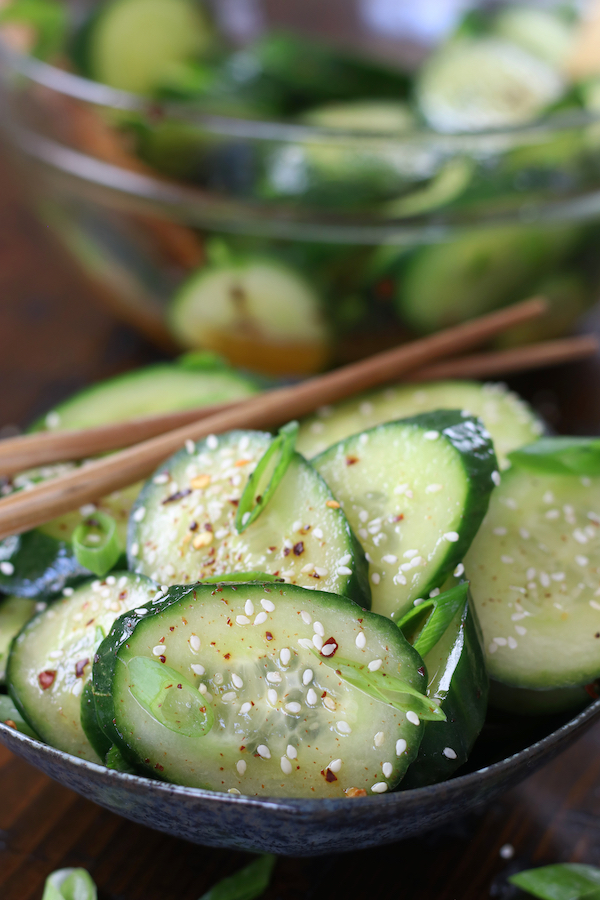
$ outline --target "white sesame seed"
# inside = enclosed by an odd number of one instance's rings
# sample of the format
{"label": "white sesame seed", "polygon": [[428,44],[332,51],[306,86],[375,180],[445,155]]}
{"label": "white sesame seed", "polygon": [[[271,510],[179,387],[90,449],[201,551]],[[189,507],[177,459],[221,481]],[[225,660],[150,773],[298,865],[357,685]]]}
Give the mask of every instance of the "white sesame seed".
{"label": "white sesame seed", "polygon": [[530,537],[530,533],[527,529],[523,528],[520,528],[519,531],[520,535],[523,540],[528,540]]}
{"label": "white sesame seed", "polygon": [[312,642],[315,648],[320,651],[322,649],[323,645],[323,638],[318,634],[314,634],[312,640]]}
{"label": "white sesame seed", "polygon": [[395,748],[397,756],[400,756],[407,751],[407,744],[406,740],[401,738],[396,741],[396,746]]}
{"label": "white sesame seed", "polygon": [[[325,577],[329,574],[329,570],[323,567],[316,566],[314,568],[314,573],[321,578]],[[337,570],[341,574],[349,574],[340,571],[342,570]],[[351,571],[349,570],[349,571],[351,575]]]}
{"label": "white sesame seed", "polygon": [[312,574],[314,571],[314,564],[312,563],[308,563],[302,567],[301,572],[303,574]]}
{"label": "white sesame seed", "polygon": [[80,695],[83,689],[84,684],[82,679],[78,679],[73,685],[71,689],[71,693],[76,696]]}
{"label": "white sesame seed", "polygon": [[385,738],[385,733],[380,731],[375,734],[374,739],[374,744],[376,747],[380,747],[384,742]]}
{"label": "white sesame seed", "polygon": [[398,560],[397,556],[391,554],[387,554],[382,557],[382,561],[386,563],[391,565],[395,564]]}
{"label": "white sesame seed", "polygon": [[224,693],[221,697],[221,700],[226,703],[235,701],[237,699],[237,695],[236,693],[232,691],[233,692],[228,692]]}
{"label": "white sesame seed", "polygon": [[192,651],[197,652],[200,650],[201,646],[200,638],[195,634],[191,634],[189,641]]}
{"label": "white sesame seed", "polygon": [[269,748],[265,745],[257,745],[256,751],[257,750],[258,755],[265,759],[271,759],[271,754]]}
{"label": "white sesame seed", "polygon": [[298,644],[305,649],[312,650],[313,645],[311,639],[302,638],[298,640]]}
{"label": "white sesame seed", "polygon": [[307,693],[306,697],[306,701],[308,705],[314,706],[318,702],[318,698],[316,693],[314,689],[310,688]]}
{"label": "white sesame seed", "polygon": [[244,702],[240,708],[240,713],[243,714],[249,713],[253,705],[249,702]]}
{"label": "white sesame seed", "polygon": [[351,734],[352,730],[349,724],[343,720],[336,722],[338,731],[344,734]]}
{"label": "white sesame seed", "polygon": [[312,618],[308,612],[304,611],[301,612],[301,617],[304,623],[308,625],[312,624]]}
{"label": "white sesame seed", "polygon": [[224,680],[223,676],[220,672],[216,672],[213,677],[213,680],[215,684],[219,685],[223,684]]}
{"label": "white sesame seed", "polygon": [[415,549],[409,549],[403,553],[403,557],[407,559],[411,559],[419,555],[419,551]]}
{"label": "white sesame seed", "polygon": [[268,616],[266,612],[262,611],[261,612],[257,614],[254,620],[254,625],[260,625],[267,621]]}
{"label": "white sesame seed", "polygon": [[199,664],[193,664],[192,663],[191,668],[194,673],[195,674],[200,676],[205,674],[205,667]]}
{"label": "white sesame seed", "polygon": [[425,492],[428,494],[436,493],[442,490],[443,489],[443,485],[436,483],[432,483],[427,486]]}
{"label": "white sesame seed", "polygon": [[547,504],[550,504],[554,502],[554,496],[552,492],[550,491],[546,491],[543,496],[543,502]]}
{"label": "white sesame seed", "polygon": [[528,568],[526,572],[526,577],[528,581],[529,581],[533,580],[536,576],[537,573],[535,568]]}
{"label": "white sesame seed", "polygon": [[450,747],[446,747],[442,752],[445,757],[453,760],[457,759],[457,755],[455,751],[451,748]]}
{"label": "white sesame seed", "polygon": [[375,572],[374,571],[371,575],[371,580],[373,584],[377,585],[381,582],[381,577],[379,573]]}
{"label": "white sesame seed", "polygon": [[356,637],[355,642],[356,646],[360,649],[364,649],[366,645],[366,638],[365,633],[361,631]]}
{"label": "white sesame seed", "polygon": [[368,537],[368,533],[366,529],[362,528],[361,528],[359,529],[358,530],[358,535],[362,540],[366,540]]}
{"label": "white sesame seed", "polygon": [[11,562],[7,561],[0,562],[0,572],[8,577],[14,573],[14,566]]}
{"label": "white sesame seed", "polygon": [[552,573],[551,576],[552,580],[557,581],[555,582],[560,582],[564,581],[566,576],[564,572],[555,572],[557,573]]}
{"label": "white sesame seed", "polygon": [[67,587],[63,589],[63,596],[68,597],[73,595],[74,591],[75,590],[71,587]]}
{"label": "white sesame seed", "polygon": [[351,562],[353,556],[349,553],[347,553],[340,558],[338,562],[339,567],[340,566],[344,566]]}
{"label": "white sesame seed", "polygon": [[491,654],[495,653],[498,649],[498,645],[493,641],[488,645],[488,652]]}
{"label": "white sesame seed", "polygon": [[518,645],[516,640],[513,636],[509,636],[507,640],[508,646],[511,649],[516,649]]}
{"label": "white sesame seed", "polygon": [[327,643],[322,647],[321,652],[322,655],[327,657],[333,655],[337,648],[337,644],[333,643]]}
{"label": "white sesame seed", "polygon": [[144,519],[146,511],[145,507],[142,506],[137,508],[133,513],[132,517],[135,522],[140,522]]}
{"label": "white sesame seed", "polygon": [[313,625],[313,628],[315,633],[320,635],[320,636],[324,637],[325,632],[324,631],[324,627],[321,622],[317,621],[315,621]]}
{"label": "white sesame seed", "polygon": [[233,684],[237,689],[241,689],[243,686],[243,679],[236,673],[232,673],[231,678]]}
{"label": "white sesame seed", "polygon": [[527,629],[524,627],[516,624],[515,629],[516,632],[519,636],[523,636],[527,634]]}
{"label": "white sesame seed", "polygon": [[283,756],[280,760],[280,764],[282,772],[286,775],[290,775],[293,769],[292,764],[287,757]]}
{"label": "white sesame seed", "polygon": [[539,580],[542,587],[547,588],[550,586],[550,579],[547,573],[542,571],[541,571],[539,575]]}
{"label": "white sesame seed", "polygon": [[348,576],[352,574],[352,569],[346,566],[339,566],[337,570],[337,574],[343,576]]}
{"label": "white sesame seed", "polygon": [[243,615],[237,615],[236,618],[236,623],[241,626],[248,625],[250,624],[250,620],[247,616]]}
{"label": "white sesame seed", "polygon": [[323,704],[327,709],[331,711],[335,711],[336,707],[336,704],[334,700],[328,696],[327,696],[323,698]]}
{"label": "white sesame seed", "polygon": [[313,672],[310,668],[306,668],[304,672],[302,678],[303,684],[306,686],[312,681],[313,677]]}
{"label": "white sesame seed", "polygon": [[369,671],[373,672],[379,670],[382,664],[382,660],[380,659],[375,659],[368,663],[368,667]]}
{"label": "white sesame seed", "polygon": [[236,768],[239,775],[244,775],[246,771],[247,765],[245,760],[241,759],[236,764]]}
{"label": "white sesame seed", "polygon": [[342,766],[342,759],[338,758],[331,761],[327,767],[331,772],[337,773],[341,770]]}
{"label": "white sesame seed", "polygon": [[393,771],[393,765],[389,762],[384,762],[382,766],[382,772],[385,777],[388,778],[392,775]]}
{"label": "white sesame seed", "polygon": [[153,655],[158,656],[162,656],[165,652],[165,648],[164,644],[160,644],[153,647]]}
{"label": "white sesame seed", "polygon": [[272,706],[276,705],[278,701],[278,697],[277,692],[274,688],[270,688],[267,692],[267,700]]}
{"label": "white sesame seed", "polygon": [[153,478],[153,483],[158,485],[165,484],[169,481],[170,476],[166,473],[161,473]]}
{"label": "white sesame seed", "polygon": [[429,594],[429,599],[433,599],[440,595],[440,588],[434,588]]}
{"label": "white sesame seed", "polygon": [[507,534],[507,528],[502,526],[498,527],[495,527],[493,530],[494,535],[499,536],[503,536]]}
{"label": "white sesame seed", "polygon": [[45,423],[47,428],[50,429],[58,428],[60,421],[60,417],[59,413],[55,411],[50,411],[45,417]]}
{"label": "white sesame seed", "polygon": [[246,616],[252,616],[254,613],[254,605],[251,599],[247,599],[245,603],[245,608],[244,606]]}
{"label": "white sesame seed", "polygon": [[416,726],[420,725],[420,720],[417,714],[413,711],[408,711],[406,714],[407,721]]}
{"label": "white sesame seed", "polygon": [[289,759],[293,759],[297,758],[297,749],[292,745],[288,744],[286,750],[286,755],[287,755]]}
{"label": "white sesame seed", "polygon": [[210,434],[206,439],[206,446],[211,450],[216,450],[218,446],[218,439],[214,434]]}
{"label": "white sesame seed", "polygon": [[506,555],[502,555],[500,558],[502,563],[505,564],[509,565],[514,563],[514,558],[510,556]]}
{"label": "white sesame seed", "polygon": [[453,531],[452,532],[448,532],[443,535],[444,539],[448,541],[453,543],[458,541],[459,539],[459,535],[457,532]]}
{"label": "white sesame seed", "polygon": [[590,560],[586,557],[581,555],[576,555],[575,557],[575,561],[580,567],[584,567],[588,565],[589,561]]}
{"label": "white sesame seed", "polygon": [[463,575],[465,570],[463,563],[460,563],[456,568],[454,571],[454,577],[459,577]]}
{"label": "white sesame seed", "polygon": [[280,652],[280,658],[281,662],[284,666],[288,666],[290,662],[291,658],[291,651],[287,648],[282,648]]}
{"label": "white sesame seed", "polygon": [[139,544],[135,541],[131,546],[130,551],[131,549],[131,555],[135,557],[138,555],[139,551]]}
{"label": "white sesame seed", "polygon": [[386,782],[379,782],[374,784],[371,788],[372,792],[377,793],[383,793],[388,790],[388,786]]}
{"label": "white sesame seed", "polygon": [[282,681],[282,677],[280,673],[276,672],[268,672],[266,676],[267,683],[276,684],[280,684]]}
{"label": "white sesame seed", "polygon": [[318,527],[313,530],[313,535],[320,541],[323,537],[323,531]]}
{"label": "white sesame seed", "polygon": [[187,439],[185,442],[185,448],[188,454],[191,455],[194,453],[195,449],[195,443],[191,439]]}
{"label": "white sesame seed", "polygon": [[293,714],[297,714],[301,712],[301,703],[293,701],[285,705],[285,709],[289,712]]}
{"label": "white sesame seed", "polygon": [[597,602],[593,600],[590,600],[589,603],[590,607],[600,611],[600,604]]}
{"label": "white sesame seed", "polygon": [[501,482],[501,477],[498,471],[493,471],[491,477],[494,484],[494,485],[499,486]]}
{"label": "white sesame seed", "polygon": [[423,435],[424,439],[431,441],[437,440],[439,436],[439,432],[434,430],[426,431]]}
{"label": "white sesame seed", "polygon": [[508,642],[506,638],[502,637],[496,637],[492,640],[499,646],[506,646]]}
{"label": "white sesame seed", "polygon": [[551,520],[555,520],[559,518],[560,514],[559,510],[557,509],[551,509],[546,512],[545,517],[546,519]]}

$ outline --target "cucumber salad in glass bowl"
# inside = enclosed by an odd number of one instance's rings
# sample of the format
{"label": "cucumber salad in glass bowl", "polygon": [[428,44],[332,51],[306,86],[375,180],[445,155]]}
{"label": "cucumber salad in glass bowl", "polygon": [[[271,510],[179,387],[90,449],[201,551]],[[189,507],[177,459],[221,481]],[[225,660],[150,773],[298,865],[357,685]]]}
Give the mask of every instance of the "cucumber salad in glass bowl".
{"label": "cucumber salad in glass bowl", "polygon": [[[575,734],[597,714],[600,683],[600,443],[597,439],[544,437],[544,425],[525,403],[501,385],[454,381],[393,386],[351,399],[270,433],[238,430],[187,443],[145,482],[0,544],[0,735],[10,747],[86,794],[79,777],[99,783],[88,795],[126,815],[203,843],[232,842],[231,829],[190,831],[186,801],[273,804],[310,804],[313,825],[329,809],[356,809],[358,799],[383,804],[396,798],[428,798],[511,763],[492,753],[483,767],[486,727],[514,729],[517,722],[541,724],[545,735],[565,721]],[[259,386],[214,357],[189,356],[100,383],[57,406],[33,429],[73,428],[251,396]],[[4,496],[63,470],[48,466],[3,482]],[[139,794],[159,805],[169,796],[181,825],[155,822]],[[523,750],[524,769],[543,759],[542,742]],[[245,846],[291,848],[265,832]],[[122,786],[138,792],[139,809],[119,795]],[[382,838],[398,837],[398,824]]]}

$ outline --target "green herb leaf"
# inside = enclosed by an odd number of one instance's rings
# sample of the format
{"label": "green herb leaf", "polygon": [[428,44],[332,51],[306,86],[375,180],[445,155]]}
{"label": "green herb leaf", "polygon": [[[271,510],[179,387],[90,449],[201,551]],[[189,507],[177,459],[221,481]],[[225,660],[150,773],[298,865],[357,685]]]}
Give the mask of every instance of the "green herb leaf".
{"label": "green herb leaf", "polygon": [[65,868],[53,872],[46,881],[42,900],[97,900],[97,891],[96,886],[88,872],[81,868]]}
{"label": "green herb leaf", "polygon": [[[413,645],[422,657],[426,656],[441,638],[456,615],[467,604],[468,592],[468,582],[464,582],[415,607],[406,614],[399,623],[399,627],[405,636]],[[426,615],[428,619],[420,630],[418,629]],[[412,639],[417,631],[416,639]]]}
{"label": "green herb leaf", "polygon": [[237,532],[241,533],[256,520],[267,505],[285,474],[294,454],[299,425],[298,421],[292,421],[281,428],[279,432],[257,464],[247,483],[239,502],[235,524]]}
{"label": "green herb leaf", "polygon": [[281,582],[284,580],[268,573],[257,571],[247,571],[245,572],[235,572],[218,575],[214,575],[208,576],[202,579],[203,583],[226,583],[271,582]]}
{"label": "green herb leaf", "polygon": [[254,900],[262,895],[267,888],[276,862],[276,857],[271,854],[262,854],[247,866],[234,874],[223,879],[201,897],[200,900]]}
{"label": "green herb leaf", "polygon": [[422,721],[446,721],[446,716],[442,709],[425,695],[407,683],[396,677],[379,670],[370,671],[367,665],[359,664],[336,656],[335,660],[325,658],[317,651],[311,648],[312,653],[318,658],[320,662],[330,667],[344,680],[379,702],[389,705],[402,712],[413,711]]}
{"label": "green herb leaf", "polygon": [[75,530],[72,537],[72,546],[75,555],[80,564],[101,578],[111,570],[121,555],[121,550],[117,530],[116,521],[110,516],[100,511],[96,511],[93,515],[80,524]]}
{"label": "green herb leaf", "polygon": [[554,438],[544,438],[509,453],[508,458],[513,465],[526,470],[543,474],[594,476],[600,475],[600,438],[556,437]]}
{"label": "green herb leaf", "polygon": [[580,864],[556,864],[524,871],[511,876],[508,880],[513,884],[541,900],[600,900],[600,869],[592,866]]}
{"label": "green herb leaf", "polygon": [[159,723],[175,733],[189,737],[201,737],[207,734],[213,726],[214,718],[212,707],[198,690],[177,671],[156,659],[140,656],[132,658],[127,665],[131,694],[146,711]]}
{"label": "green herb leaf", "polygon": [[7,23],[15,23],[27,25],[33,27],[36,33],[36,41],[31,54],[42,60],[50,60],[62,51],[65,44],[68,26],[68,14],[66,4],[53,0],[15,0],[0,11],[0,25]]}

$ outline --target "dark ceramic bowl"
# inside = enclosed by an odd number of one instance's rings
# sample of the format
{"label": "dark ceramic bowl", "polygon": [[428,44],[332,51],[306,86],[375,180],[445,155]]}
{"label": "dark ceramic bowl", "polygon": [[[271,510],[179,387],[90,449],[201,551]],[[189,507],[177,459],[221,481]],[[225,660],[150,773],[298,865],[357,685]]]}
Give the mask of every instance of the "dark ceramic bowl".
{"label": "dark ceramic bowl", "polygon": [[490,801],[558,755],[600,719],[600,699],[566,722],[498,719],[488,722],[471,760],[473,770],[438,785],[381,796],[353,799],[310,799],[254,798],[183,787],[117,772],[74,757],[0,725],[0,740],[13,752],[87,798],[124,817],[197,844],[297,856],[309,856],[354,850],[396,841],[442,825]]}

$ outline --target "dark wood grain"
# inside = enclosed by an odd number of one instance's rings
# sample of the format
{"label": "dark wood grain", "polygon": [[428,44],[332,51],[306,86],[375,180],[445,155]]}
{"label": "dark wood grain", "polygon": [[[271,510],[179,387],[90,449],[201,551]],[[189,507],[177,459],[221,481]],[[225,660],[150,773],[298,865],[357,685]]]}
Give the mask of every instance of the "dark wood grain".
{"label": "dark wood grain", "polygon": [[[561,861],[579,861],[600,865],[600,729],[598,725],[566,753],[480,814],[456,821],[450,828],[390,846],[310,860],[280,859],[265,900],[374,900],[479,900],[489,897],[509,899],[518,895],[505,883],[507,874],[530,865]],[[155,351],[96,306],[83,279],[73,272],[53,241],[25,210],[8,170],[0,161],[0,425],[22,425],[83,384],[156,358]],[[242,853],[192,846],[120,819],[48,779],[0,746],[0,900],[40,900],[46,874],[62,866],[86,866],[100,887],[101,900],[197,900],[220,876],[242,866],[249,858]],[[582,433],[600,431],[600,364],[596,362],[538,374],[514,383],[550,417],[557,428]],[[513,859],[502,858],[499,850],[508,843],[516,849]]]}

